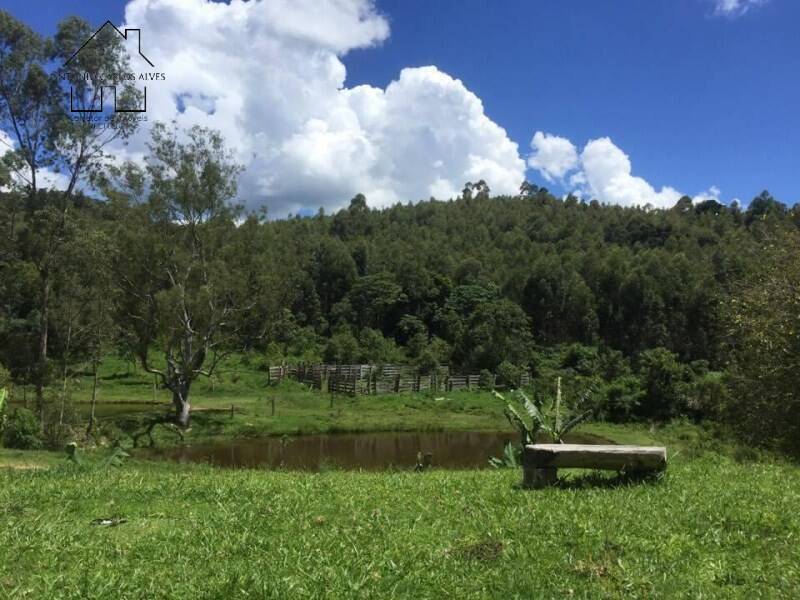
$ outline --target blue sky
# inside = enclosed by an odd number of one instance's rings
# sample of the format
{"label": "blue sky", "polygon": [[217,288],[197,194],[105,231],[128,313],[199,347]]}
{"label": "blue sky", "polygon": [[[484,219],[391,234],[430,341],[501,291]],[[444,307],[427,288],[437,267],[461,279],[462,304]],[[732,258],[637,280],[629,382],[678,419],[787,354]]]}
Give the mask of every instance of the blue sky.
{"label": "blue sky", "polygon": [[[753,2],[753,6],[725,0],[731,14],[721,14],[714,0],[574,1],[567,2],[463,0],[378,0],[375,9],[389,25],[389,35],[358,48],[338,53],[347,70],[345,85],[349,88],[362,84],[385,89],[404,68],[434,65],[481,99],[486,117],[507,131],[507,137],[518,144],[520,159],[528,160],[532,135],[536,130],[568,139],[579,154],[590,140],[606,137],[630,158],[633,175],[644,179],[657,190],[665,185],[692,196],[715,185],[724,201],[740,197],[745,203],[764,188],[789,205],[799,201],[796,148],[800,145],[800,41],[800,1],[776,0]],[[59,18],[76,13],[98,24],[107,18],[122,23],[125,1],[91,3],[67,0],[11,1],[6,9],[41,32],[52,33]],[[559,192],[571,190],[569,173],[548,183],[536,169],[528,169],[526,177]]]}

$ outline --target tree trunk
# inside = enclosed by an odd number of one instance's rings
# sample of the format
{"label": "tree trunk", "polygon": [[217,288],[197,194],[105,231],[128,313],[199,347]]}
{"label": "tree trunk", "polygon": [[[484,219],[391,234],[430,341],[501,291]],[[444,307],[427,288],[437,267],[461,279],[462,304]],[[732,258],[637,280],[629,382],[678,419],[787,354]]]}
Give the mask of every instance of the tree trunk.
{"label": "tree trunk", "polygon": [[51,287],[49,272],[46,268],[41,275],[41,312],[39,328],[39,337],[38,360],[36,378],[36,398],[37,408],[40,417],[40,421],[44,422],[44,395],[43,391],[46,373],[48,341],[50,286]]}
{"label": "tree trunk", "polygon": [[71,323],[68,327],[66,345],[64,352],[64,357],[62,363],[62,391],[60,407],[59,423],[59,427],[63,426],[66,398],[67,400],[68,384],[68,362],[67,364],[70,349],[71,341],[72,326]]}
{"label": "tree trunk", "polygon": [[173,391],[173,404],[175,408],[177,424],[184,429],[188,428],[190,419],[189,384],[184,384],[177,388],[177,391]]}
{"label": "tree trunk", "polygon": [[91,408],[87,430],[87,436],[92,434],[95,418],[97,396],[98,380],[98,365],[96,361],[93,364],[93,383],[91,401]]}

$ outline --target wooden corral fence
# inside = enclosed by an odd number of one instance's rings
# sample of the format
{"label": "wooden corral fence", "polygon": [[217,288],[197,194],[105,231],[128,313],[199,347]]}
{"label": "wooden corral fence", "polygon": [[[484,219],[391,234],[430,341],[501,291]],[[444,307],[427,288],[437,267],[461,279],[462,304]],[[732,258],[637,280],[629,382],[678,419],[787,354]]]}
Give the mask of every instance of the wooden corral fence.
{"label": "wooden corral fence", "polygon": [[[352,395],[371,395],[426,391],[449,391],[478,389],[480,384],[480,375],[476,373],[461,374],[451,373],[449,367],[440,367],[429,373],[421,374],[416,366],[404,365],[382,365],[362,364],[348,365],[326,364],[275,365],[268,368],[268,382],[272,383],[291,378],[323,391]],[[524,371],[518,383],[518,387],[530,385],[530,374]]]}

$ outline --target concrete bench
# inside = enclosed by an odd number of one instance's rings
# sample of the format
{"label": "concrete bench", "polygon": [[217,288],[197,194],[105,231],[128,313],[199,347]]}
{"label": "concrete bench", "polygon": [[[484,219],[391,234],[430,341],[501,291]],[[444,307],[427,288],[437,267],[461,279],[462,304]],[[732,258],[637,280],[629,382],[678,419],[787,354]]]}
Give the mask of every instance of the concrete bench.
{"label": "concrete bench", "polygon": [[599,469],[632,472],[658,471],[666,469],[666,448],[650,446],[618,445],[550,444],[534,444],[525,446],[523,453],[523,487],[539,488],[556,483],[558,468],[576,468]]}

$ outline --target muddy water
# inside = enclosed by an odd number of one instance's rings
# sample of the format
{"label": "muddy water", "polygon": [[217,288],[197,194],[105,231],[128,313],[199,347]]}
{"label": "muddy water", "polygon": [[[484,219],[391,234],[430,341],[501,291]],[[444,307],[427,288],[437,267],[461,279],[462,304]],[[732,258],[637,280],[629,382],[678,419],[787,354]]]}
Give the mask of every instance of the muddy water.
{"label": "muddy water", "polygon": [[[317,471],[325,467],[349,469],[380,470],[392,468],[409,469],[415,465],[418,452],[431,453],[433,467],[455,469],[488,467],[488,459],[493,456],[500,456],[507,442],[517,442],[518,436],[512,433],[478,432],[404,432],[400,433],[373,433],[314,435],[236,440],[193,445],[168,449],[143,451],[139,456],[172,460],[182,462],[207,463],[230,468],[244,468],[285,469]],[[588,434],[573,433],[564,440],[573,443],[609,443],[609,440]]]}

